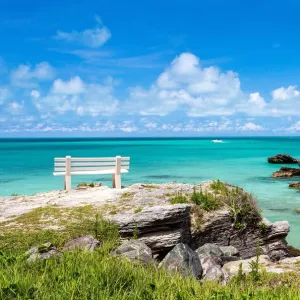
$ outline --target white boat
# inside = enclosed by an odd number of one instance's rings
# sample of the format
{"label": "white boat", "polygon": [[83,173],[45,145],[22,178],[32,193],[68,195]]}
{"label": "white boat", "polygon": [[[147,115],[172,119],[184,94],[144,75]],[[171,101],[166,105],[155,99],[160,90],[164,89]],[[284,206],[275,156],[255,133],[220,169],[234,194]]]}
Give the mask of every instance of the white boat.
{"label": "white boat", "polygon": [[214,143],[223,143],[223,141],[219,139],[216,139],[211,141]]}

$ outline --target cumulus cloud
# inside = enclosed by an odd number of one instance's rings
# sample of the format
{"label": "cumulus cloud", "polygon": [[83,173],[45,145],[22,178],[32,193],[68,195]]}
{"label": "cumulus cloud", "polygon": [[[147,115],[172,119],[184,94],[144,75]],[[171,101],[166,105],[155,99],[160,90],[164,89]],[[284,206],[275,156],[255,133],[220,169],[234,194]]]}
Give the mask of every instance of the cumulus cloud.
{"label": "cumulus cloud", "polygon": [[19,103],[14,101],[12,102],[10,102],[7,106],[7,111],[12,114],[15,115],[13,114],[18,114],[22,113],[24,105],[24,103],[23,102]]}
{"label": "cumulus cloud", "polygon": [[261,131],[265,129],[260,125],[255,124],[251,122],[249,122],[242,125],[238,125],[237,127],[237,131]]}
{"label": "cumulus cloud", "polygon": [[34,99],[38,99],[40,96],[40,92],[37,90],[32,90],[30,94],[32,98],[33,97]]}
{"label": "cumulus cloud", "polygon": [[84,83],[82,79],[78,76],[66,81],[59,79],[55,80],[48,94],[44,97],[37,99],[34,103],[38,110],[42,113],[56,113],[63,114],[67,112],[72,112],[81,116],[87,115],[88,116],[107,116],[115,114],[119,105],[119,101],[114,97],[113,93],[114,85],[112,80],[106,80],[104,84],[92,84]]}
{"label": "cumulus cloud", "polygon": [[279,100],[283,101],[290,100],[290,99],[298,97],[300,94],[300,93],[296,88],[296,86],[291,86],[291,85],[286,88],[282,87],[274,90],[272,92],[272,96],[274,100]]}
{"label": "cumulus cloud", "polygon": [[56,39],[60,40],[64,40],[68,42],[75,42],[91,48],[97,48],[105,44],[111,37],[111,33],[109,29],[105,26],[102,24],[101,20],[97,15],[96,18],[97,26],[94,28],[90,29],[86,29],[82,31],[78,31],[74,30],[70,32],[58,31],[55,37]]}
{"label": "cumulus cloud", "polygon": [[300,132],[300,121],[297,121],[297,122],[290,126],[291,127],[286,128],[286,130],[284,131],[295,132]]}
{"label": "cumulus cloud", "polygon": [[51,80],[55,76],[55,72],[54,68],[48,63],[46,62],[42,62],[33,67],[29,65],[19,65],[17,69],[11,72],[11,83],[16,86],[26,88],[34,87],[38,85],[36,84],[41,81]]}

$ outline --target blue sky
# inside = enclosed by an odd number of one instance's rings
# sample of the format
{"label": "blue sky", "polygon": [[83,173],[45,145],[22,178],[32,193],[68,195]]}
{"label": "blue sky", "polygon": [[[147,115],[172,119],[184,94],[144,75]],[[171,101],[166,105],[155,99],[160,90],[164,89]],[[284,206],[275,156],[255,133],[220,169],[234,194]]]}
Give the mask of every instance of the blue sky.
{"label": "blue sky", "polygon": [[215,136],[238,135],[298,135],[300,131],[300,43],[298,37],[300,29],[300,2],[295,0],[281,1],[205,1],[112,1],[42,1],[0,0],[0,136],[6,137],[47,136]]}

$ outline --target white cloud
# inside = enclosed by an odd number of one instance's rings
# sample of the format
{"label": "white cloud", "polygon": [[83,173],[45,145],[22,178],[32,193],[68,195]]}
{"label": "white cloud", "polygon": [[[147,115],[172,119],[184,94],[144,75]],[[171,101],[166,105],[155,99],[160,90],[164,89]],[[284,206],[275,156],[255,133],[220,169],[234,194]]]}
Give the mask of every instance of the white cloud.
{"label": "white cloud", "polygon": [[29,65],[19,65],[18,68],[11,73],[11,81],[13,85],[20,87],[26,88],[35,87],[39,81],[43,81],[50,80],[54,77],[55,73],[54,69],[49,63],[45,62],[41,62],[34,67],[32,67]]}
{"label": "white cloud", "polygon": [[9,100],[9,98],[11,94],[8,88],[4,87],[1,88],[0,86],[0,105],[2,105],[8,98]]}
{"label": "white cloud", "polygon": [[297,121],[297,122],[290,126],[291,127],[286,128],[285,132],[286,131],[295,132],[300,132],[300,121]]}
{"label": "white cloud", "polygon": [[105,44],[111,37],[111,33],[109,29],[105,26],[103,26],[101,21],[99,17],[97,15],[96,18],[97,25],[96,27],[92,29],[88,29],[81,31],[76,31],[74,30],[70,32],[58,31],[57,30],[57,34],[55,37],[56,39],[63,40],[70,42],[74,42],[85,45],[85,46],[93,48],[97,48]]}
{"label": "white cloud", "polygon": [[38,110],[42,113],[56,113],[63,114],[67,112],[72,112],[82,116],[91,116],[95,117],[100,115],[103,116],[108,116],[116,114],[119,102],[113,95],[114,82],[111,80],[106,80],[105,84],[86,84],[77,76],[68,81],[64,81],[60,79],[54,81],[53,85],[48,95],[39,99],[34,102]]}
{"label": "white cloud", "polygon": [[76,76],[77,77],[72,78],[68,81],[66,81],[66,82],[61,79],[59,79],[55,80],[53,84],[52,91],[53,94],[57,94],[74,95],[82,93],[84,90],[84,84],[80,77]]}
{"label": "white cloud", "polygon": [[32,90],[30,95],[35,99],[38,99],[40,96],[40,92],[37,90]]}
{"label": "white cloud", "polygon": [[242,125],[237,126],[237,131],[261,131],[265,129],[260,125],[255,124],[251,122],[249,122]]}
{"label": "white cloud", "polygon": [[11,102],[7,105],[7,109],[9,113],[14,114],[18,114],[22,113],[24,106],[24,102],[20,103],[13,101],[15,102]]}
{"label": "white cloud", "polygon": [[296,86],[291,86],[291,85],[286,88],[282,87],[274,90],[272,92],[272,96],[274,100],[279,100],[284,101],[292,99],[298,97],[300,94],[300,93],[296,88]]}
{"label": "white cloud", "polygon": [[138,129],[133,123],[132,121],[124,121],[121,125],[120,123],[118,127],[121,131],[129,133],[137,131]]}

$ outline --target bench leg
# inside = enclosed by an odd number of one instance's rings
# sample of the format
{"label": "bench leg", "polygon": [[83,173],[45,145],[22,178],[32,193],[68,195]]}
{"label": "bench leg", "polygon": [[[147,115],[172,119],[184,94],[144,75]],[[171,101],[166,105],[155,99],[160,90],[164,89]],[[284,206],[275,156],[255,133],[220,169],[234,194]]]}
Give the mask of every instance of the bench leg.
{"label": "bench leg", "polygon": [[116,174],[115,177],[115,188],[117,189],[121,189],[121,174]]}
{"label": "bench leg", "polygon": [[65,177],[64,181],[65,179],[64,184],[64,189],[68,191],[71,190],[71,176],[69,176],[65,175]]}
{"label": "bench leg", "polygon": [[115,174],[112,174],[112,187],[115,188],[116,187]]}

